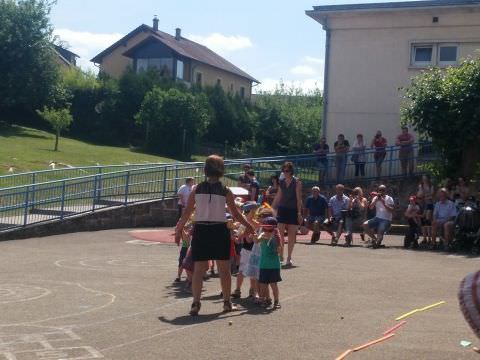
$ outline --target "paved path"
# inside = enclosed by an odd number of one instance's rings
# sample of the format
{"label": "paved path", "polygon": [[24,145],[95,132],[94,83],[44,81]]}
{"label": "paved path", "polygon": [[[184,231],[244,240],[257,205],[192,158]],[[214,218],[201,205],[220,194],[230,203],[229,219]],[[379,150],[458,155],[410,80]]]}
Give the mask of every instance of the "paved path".
{"label": "paved path", "polygon": [[219,314],[221,307],[218,279],[207,280],[201,316],[197,318],[187,316],[191,299],[179,287],[171,283],[175,276],[178,248],[168,243],[172,229],[163,229],[142,240],[139,231],[117,230],[65,235],[0,243],[0,360],[63,359],[268,359],[333,359],[347,349],[378,337],[395,323],[394,318],[412,309],[444,300],[448,303],[432,310],[412,316],[394,337],[383,343],[350,355],[347,359],[479,359],[480,355],[460,346],[460,340],[469,340],[479,344],[457,308],[456,293],[460,281],[466,273],[479,269],[480,259],[436,253],[405,251],[399,248],[401,238],[388,237],[389,248],[372,250],[360,247],[346,248],[298,243],[295,254],[296,268],[282,271],[284,280],[280,286],[283,309],[274,312],[262,311],[241,300],[241,311],[227,315]]}

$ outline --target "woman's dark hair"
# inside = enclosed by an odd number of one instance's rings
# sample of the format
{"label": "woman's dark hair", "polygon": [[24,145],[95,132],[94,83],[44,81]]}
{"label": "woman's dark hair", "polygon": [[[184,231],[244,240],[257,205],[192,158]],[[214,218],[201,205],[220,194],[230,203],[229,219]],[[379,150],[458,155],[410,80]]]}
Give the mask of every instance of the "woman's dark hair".
{"label": "woman's dark hair", "polygon": [[285,162],[283,166],[282,167],[282,171],[288,170],[286,171],[290,172],[293,176],[294,172],[294,167],[292,162]]}
{"label": "woman's dark hair", "polygon": [[272,175],[270,179],[270,182],[272,186],[274,185],[273,182],[274,178],[276,181],[278,186],[279,180],[279,176],[277,175]]}
{"label": "woman's dark hair", "polygon": [[221,178],[224,174],[224,162],[223,158],[217,155],[211,155],[206,159],[205,164],[204,170],[207,177],[212,177]]}

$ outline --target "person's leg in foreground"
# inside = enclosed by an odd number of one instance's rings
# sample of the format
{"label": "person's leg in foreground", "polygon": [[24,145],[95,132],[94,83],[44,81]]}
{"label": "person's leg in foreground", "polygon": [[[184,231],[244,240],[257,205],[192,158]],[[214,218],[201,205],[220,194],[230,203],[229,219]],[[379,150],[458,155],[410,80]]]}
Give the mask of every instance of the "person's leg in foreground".
{"label": "person's leg in foreground", "polygon": [[289,266],[293,265],[292,264],[292,260],[291,262],[293,250],[296,242],[297,230],[298,226],[296,225],[288,225],[288,239],[287,258],[286,265]]}
{"label": "person's leg in foreground", "polygon": [[230,260],[217,260],[217,266],[220,277],[222,292],[224,303],[224,312],[230,311],[234,309],[231,302],[230,298],[231,294],[231,283]]}
{"label": "person's leg in foreground", "polygon": [[287,224],[279,223],[278,226],[279,234],[280,234],[281,250],[280,261],[282,262],[284,258],[284,252],[285,234],[285,230],[286,230],[288,225]]}
{"label": "person's leg in foreground", "polygon": [[208,267],[208,261],[196,261],[195,263],[192,281],[192,289],[193,301],[190,313],[192,315],[197,315],[200,310],[201,305],[200,301],[203,284],[203,280],[205,271],[207,271]]}

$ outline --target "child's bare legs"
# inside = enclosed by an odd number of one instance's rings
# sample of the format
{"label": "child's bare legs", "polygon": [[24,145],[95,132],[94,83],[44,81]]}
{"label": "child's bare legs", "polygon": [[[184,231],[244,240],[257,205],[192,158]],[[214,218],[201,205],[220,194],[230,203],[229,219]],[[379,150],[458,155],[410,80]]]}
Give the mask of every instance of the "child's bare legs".
{"label": "child's bare legs", "polygon": [[286,224],[280,224],[282,223],[278,224],[278,228],[280,236],[280,240],[281,244],[280,243],[281,249],[280,261],[283,261],[284,257],[284,252],[285,234],[285,230],[287,226]]}
{"label": "child's bare legs", "polygon": [[183,272],[183,268],[184,267],[180,266],[178,268],[177,278],[180,279]]}
{"label": "child's bare legs", "polygon": [[[199,302],[201,297],[201,293],[203,285],[203,279],[205,272],[208,268],[208,261],[195,261],[193,276],[192,281],[192,287],[193,301],[195,302]],[[230,297],[230,291],[229,293],[228,297],[229,295]]]}
{"label": "child's bare legs", "polygon": [[222,292],[224,301],[226,301],[230,302],[231,290],[231,279],[230,264],[230,260],[217,260],[217,266],[220,277]]}
{"label": "child's bare legs", "polygon": [[244,277],[242,273],[240,271],[237,275],[236,282],[236,290],[234,291],[240,291],[241,287],[243,283]]}
{"label": "child's bare legs", "polygon": [[267,297],[268,286],[267,284],[259,283],[258,287],[259,289],[259,297],[263,300],[265,300]]}
{"label": "child's bare legs", "polygon": [[270,286],[272,290],[273,296],[275,302],[279,302],[279,293],[278,284],[276,283],[271,283]]}
{"label": "child's bare legs", "polygon": [[258,283],[256,279],[252,277],[250,279],[250,295],[252,295],[255,299],[255,296],[259,294]]}

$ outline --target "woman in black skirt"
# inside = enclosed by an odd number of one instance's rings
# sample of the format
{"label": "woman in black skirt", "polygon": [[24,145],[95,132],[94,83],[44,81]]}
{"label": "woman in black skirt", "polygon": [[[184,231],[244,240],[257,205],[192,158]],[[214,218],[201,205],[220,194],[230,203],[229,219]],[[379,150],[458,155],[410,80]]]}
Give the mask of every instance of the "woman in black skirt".
{"label": "woman in black skirt", "polygon": [[290,267],[293,265],[292,258],[293,249],[296,242],[296,237],[298,226],[302,224],[303,220],[302,209],[302,183],[294,175],[294,168],[292,162],[287,162],[282,166],[282,171],[285,176],[280,182],[278,191],[273,202],[272,207],[277,210],[278,229],[282,237],[281,251],[283,261],[284,237],[285,230],[287,230],[288,236],[288,240],[287,257],[285,265],[286,267]]}
{"label": "woman in black skirt", "polygon": [[233,217],[247,228],[247,233],[253,233],[255,229],[236,208],[233,193],[219,181],[224,173],[224,162],[222,157],[212,155],[207,158],[204,169],[207,180],[199,184],[192,191],[182,217],[177,223],[175,241],[179,244],[184,226],[195,209],[195,219],[191,246],[194,269],[192,283],[193,302],[190,310],[190,315],[198,315],[201,305],[200,300],[203,283],[203,277],[208,268],[208,260],[216,260],[219,273],[224,301],[223,311],[228,312],[234,309],[230,300],[231,291],[230,254],[231,238],[226,219],[225,206],[227,205]]}

